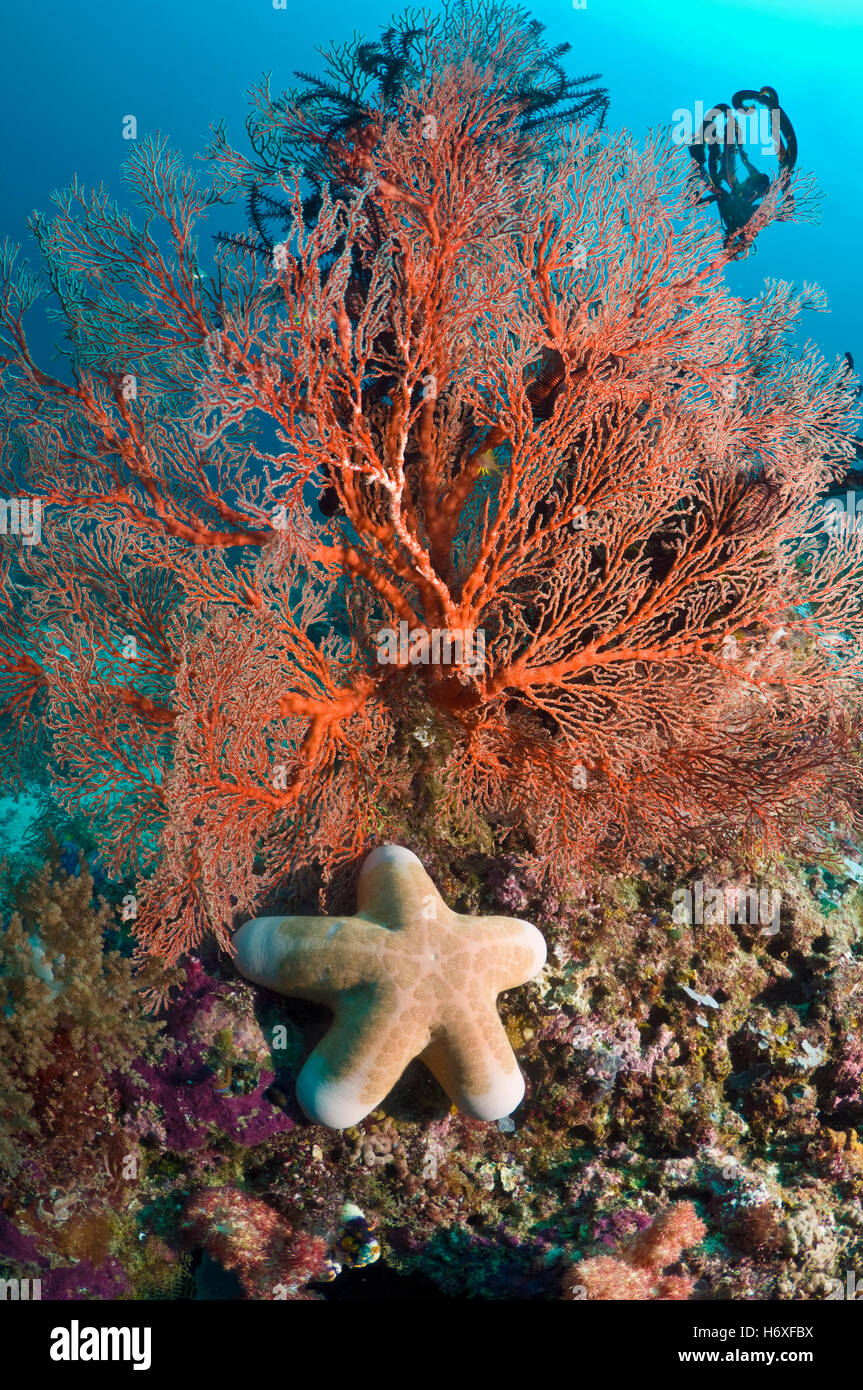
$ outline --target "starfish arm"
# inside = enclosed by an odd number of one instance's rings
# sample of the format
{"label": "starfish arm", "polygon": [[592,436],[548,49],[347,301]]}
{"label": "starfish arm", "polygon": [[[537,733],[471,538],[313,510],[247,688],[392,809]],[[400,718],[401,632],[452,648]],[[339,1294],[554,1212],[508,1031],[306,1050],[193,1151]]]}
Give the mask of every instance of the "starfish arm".
{"label": "starfish arm", "polygon": [[445,1032],[433,1040],[421,1055],[421,1060],[427,1065],[452,1101],[465,1113],[475,1118],[488,1121],[500,1119],[512,1113],[524,1097],[524,1081],[517,1062],[493,1003],[449,1024]]}
{"label": "starfish arm", "polygon": [[332,1026],[304,1064],[297,1081],[297,1098],[306,1115],[316,1122],[339,1130],[356,1124],[380,1104],[399,1079],[406,1067],[428,1043],[429,1029],[424,1013],[395,1007],[389,991],[365,986],[341,996]]}
{"label": "starfish arm", "polygon": [[482,941],[482,948],[477,954],[475,969],[479,970],[485,965],[496,994],[523,984],[540,972],[545,964],[547,955],[546,943],[540,931],[527,921],[502,917],[474,918],[476,936]]}
{"label": "starfish arm", "polygon": [[387,936],[386,929],[355,917],[268,917],[250,920],[236,931],[233,938],[236,968],[249,980],[284,994],[335,1006],[343,992],[375,979],[379,970],[380,955]]}
{"label": "starfish arm", "polygon": [[385,923],[389,928],[397,930],[408,928],[416,922],[450,915],[434,884],[416,855],[401,845],[384,845],[374,850],[363,863],[357,886],[358,915],[373,921]]}

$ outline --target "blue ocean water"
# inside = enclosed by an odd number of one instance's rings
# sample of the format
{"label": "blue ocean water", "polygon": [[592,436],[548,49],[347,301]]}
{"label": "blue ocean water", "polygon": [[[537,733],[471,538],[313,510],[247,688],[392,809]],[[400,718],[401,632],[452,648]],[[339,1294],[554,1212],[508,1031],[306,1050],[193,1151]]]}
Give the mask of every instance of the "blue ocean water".
{"label": "blue ocean water", "polygon": [[[374,38],[398,8],[389,0],[369,0],[361,7],[336,0],[314,7],[275,0],[100,0],[43,0],[34,6],[3,0],[0,79],[5,97],[0,114],[0,231],[14,240],[26,239],[26,214],[46,207],[50,191],[73,177],[120,192],[119,167],[129,148],[120,131],[124,115],[135,114],[140,135],[160,130],[188,157],[205,148],[211,123],[225,118],[235,143],[242,143],[247,88],[267,69],[278,89],[291,85],[294,69],[317,70],[317,48],[360,32]],[[813,171],[825,196],[821,226],[774,226],[759,240],[758,252],[732,270],[734,289],[751,296],[766,277],[817,281],[828,294],[831,314],[810,318],[805,330],[830,358],[849,350],[863,364],[861,325],[863,218],[857,97],[863,53],[863,6],[856,0],[720,0],[688,5],[668,0],[534,0],[528,10],[545,25],[550,43],[571,42],[570,72],[600,72],[612,95],[608,124],[643,136],[650,127],[672,124],[675,110],[726,101],[740,88],[774,86],[798,133],[800,169]]]}

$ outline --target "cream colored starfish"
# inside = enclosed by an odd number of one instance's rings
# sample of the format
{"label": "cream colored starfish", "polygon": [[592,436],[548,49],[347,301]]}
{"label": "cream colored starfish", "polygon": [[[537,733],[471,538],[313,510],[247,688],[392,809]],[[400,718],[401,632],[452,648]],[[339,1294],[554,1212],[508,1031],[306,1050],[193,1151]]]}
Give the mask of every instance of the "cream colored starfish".
{"label": "cream colored starfish", "polygon": [[418,858],[403,846],[387,845],[372,851],[361,868],[356,915],[348,917],[267,917],[247,922],[234,935],[237,968],[248,979],[282,993],[324,1003],[334,1011],[334,1023],[301,1069],[297,1084],[298,1101],[310,1119],[337,1129],[355,1124],[381,1103],[413,1057],[421,1057],[462,1112],[491,1121],[508,1115],[522,1099],[525,1085],[496,1009],[497,994],[526,982],[541,970],[546,958],[545,942],[536,927],[519,919],[462,915],[448,909]]}

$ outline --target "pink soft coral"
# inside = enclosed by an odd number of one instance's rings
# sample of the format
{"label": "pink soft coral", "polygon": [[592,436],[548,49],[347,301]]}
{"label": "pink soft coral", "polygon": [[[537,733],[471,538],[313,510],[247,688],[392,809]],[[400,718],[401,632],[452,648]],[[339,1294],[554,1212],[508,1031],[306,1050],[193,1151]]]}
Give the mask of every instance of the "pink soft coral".
{"label": "pink soft coral", "polygon": [[228,1188],[203,1191],[194,1197],[187,1208],[184,1223],[190,1241],[200,1246],[226,1269],[236,1272],[248,1298],[256,1299],[282,1298],[305,1301],[318,1297],[306,1287],[311,1280],[323,1277],[327,1243],[322,1237],[295,1231],[288,1222],[263,1200],[249,1196],[238,1190]]}
{"label": "pink soft coral", "polygon": [[670,1207],[638,1234],[614,1256],[600,1256],[584,1261],[567,1274],[563,1297],[567,1300],[685,1300],[693,1294],[692,1276],[663,1274],[665,1269],[679,1260],[684,1250],[700,1242],[706,1229],[691,1202],[682,1202]]}

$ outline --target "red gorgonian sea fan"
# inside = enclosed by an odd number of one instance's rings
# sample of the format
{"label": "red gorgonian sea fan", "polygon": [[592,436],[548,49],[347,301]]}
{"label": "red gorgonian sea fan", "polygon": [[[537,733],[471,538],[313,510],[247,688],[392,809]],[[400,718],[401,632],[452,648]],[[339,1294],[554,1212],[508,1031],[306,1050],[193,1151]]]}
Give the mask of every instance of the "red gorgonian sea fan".
{"label": "red gorgonian sea fan", "polygon": [[[559,870],[660,849],[817,843],[818,828],[858,818],[862,539],[853,528],[821,526],[819,497],[849,454],[853,385],[843,366],[789,348],[789,336],[818,291],[772,282],[756,300],[735,299],[723,280],[731,252],[688,184],[687,154],[658,135],[640,149],[627,137],[562,130],[554,142],[525,127],[512,79],[534,42],[506,12],[477,45],[468,6],[445,34],[428,37],[421,64],[385,109],[320,147],[334,174],[311,215],[295,174],[274,175],[287,222],[269,262],[227,245],[212,282],[201,273],[195,231],[211,205],[250,176],[241,156],[222,148],[206,190],[159,141],[141,142],[126,169],[144,221],[76,185],[33,225],[45,268],[35,273],[7,249],[2,280],[3,453],[7,491],[45,499],[44,544],[5,549],[2,591],[13,614],[0,645],[0,700],[22,743],[45,738],[60,795],[94,816],[114,870],[140,874],[138,930],[147,949],[173,960],[211,926],[221,939],[261,891],[305,864],[329,870],[413,814],[433,823],[516,817],[537,858]],[[32,357],[22,319],[42,295],[55,307],[71,345],[68,375],[53,376]],[[749,232],[788,212],[789,185],[778,184]],[[334,503],[322,517],[314,500],[328,488]]]}

